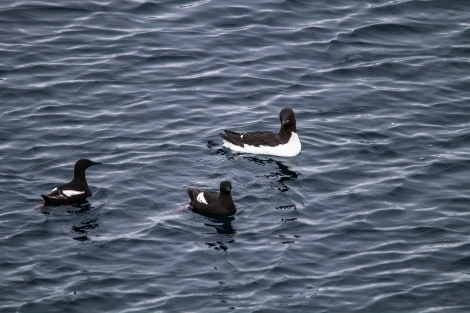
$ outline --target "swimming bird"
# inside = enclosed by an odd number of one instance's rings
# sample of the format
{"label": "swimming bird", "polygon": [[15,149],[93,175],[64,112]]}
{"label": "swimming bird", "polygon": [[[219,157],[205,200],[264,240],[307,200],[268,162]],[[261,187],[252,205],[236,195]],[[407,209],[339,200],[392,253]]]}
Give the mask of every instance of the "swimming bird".
{"label": "swimming bird", "polygon": [[300,140],[297,134],[295,114],[292,108],[283,108],[279,115],[281,126],[280,131],[276,133],[269,131],[258,131],[242,133],[239,133],[227,130],[219,134],[223,139],[223,146],[228,148],[236,152],[241,152],[254,154],[280,156],[281,157],[293,157],[299,154],[301,150],[301,145]]}
{"label": "swimming bird", "polygon": [[92,195],[86,180],[85,171],[89,166],[97,165],[102,163],[92,161],[87,159],[80,159],[75,163],[74,168],[74,176],[72,180],[68,183],[60,185],[56,187],[47,195],[41,195],[45,201],[44,205],[70,205],[77,204],[85,202],[87,197],[91,197]]}
{"label": "swimming bird", "polygon": [[191,205],[198,211],[202,213],[218,215],[230,215],[235,214],[236,210],[231,194],[232,184],[228,181],[223,181],[220,185],[220,192],[202,191],[195,188],[190,188],[186,190],[191,200]]}

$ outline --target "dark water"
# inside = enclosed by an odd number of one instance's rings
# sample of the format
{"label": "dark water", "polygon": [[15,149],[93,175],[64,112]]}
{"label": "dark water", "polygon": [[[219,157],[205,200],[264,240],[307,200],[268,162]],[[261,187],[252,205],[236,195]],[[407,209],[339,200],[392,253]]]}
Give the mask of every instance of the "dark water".
{"label": "dark water", "polygon": [[[0,1],[0,191],[0,312],[470,312],[470,1],[338,1],[53,1]],[[283,159],[235,155],[205,144],[225,128],[243,131],[279,128],[278,113],[285,105],[295,108],[303,151],[297,158]],[[41,194],[71,179],[73,162],[84,157],[105,163],[88,169],[87,176],[93,192],[90,209],[60,207],[38,208]],[[213,220],[182,209],[189,201],[184,189],[194,186],[215,189],[225,179],[231,180],[238,213],[229,219]]]}

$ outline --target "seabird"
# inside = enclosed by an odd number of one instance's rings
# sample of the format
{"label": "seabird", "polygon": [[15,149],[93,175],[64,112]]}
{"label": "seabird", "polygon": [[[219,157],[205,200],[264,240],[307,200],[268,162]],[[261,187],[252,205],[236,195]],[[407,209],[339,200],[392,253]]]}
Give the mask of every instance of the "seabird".
{"label": "seabird", "polygon": [[86,180],[85,171],[87,168],[93,165],[97,165],[102,163],[92,161],[87,159],[80,159],[75,163],[74,170],[74,176],[72,180],[68,183],[60,185],[56,187],[47,195],[41,195],[45,201],[44,205],[52,205],[56,206],[61,205],[70,205],[84,203],[87,197],[91,197],[92,194]]}
{"label": "seabird", "polygon": [[186,190],[191,200],[191,205],[198,211],[202,213],[208,214],[219,215],[230,215],[235,214],[236,210],[231,194],[232,184],[228,181],[223,181],[220,185],[220,192],[204,191],[199,190],[195,188],[190,188]]}
{"label": "seabird", "polygon": [[293,157],[299,154],[301,150],[301,144],[297,134],[295,114],[291,108],[283,108],[279,115],[281,126],[280,131],[276,133],[269,131],[258,131],[242,133],[239,133],[227,130],[219,134],[223,139],[223,146],[228,148],[233,151],[254,154],[279,156],[282,157]]}

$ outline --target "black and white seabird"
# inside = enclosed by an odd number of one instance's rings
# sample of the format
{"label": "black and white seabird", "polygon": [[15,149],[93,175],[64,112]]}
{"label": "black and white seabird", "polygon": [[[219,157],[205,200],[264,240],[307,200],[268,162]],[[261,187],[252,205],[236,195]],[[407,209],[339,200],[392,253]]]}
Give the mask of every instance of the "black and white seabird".
{"label": "black and white seabird", "polygon": [[196,210],[206,214],[221,215],[230,215],[235,214],[236,210],[231,194],[232,184],[228,181],[223,181],[220,185],[220,192],[202,191],[195,188],[190,188],[186,190],[191,200],[191,204]]}
{"label": "black and white seabird", "polygon": [[254,154],[279,156],[282,157],[293,157],[299,154],[301,150],[301,144],[297,134],[295,114],[291,108],[285,108],[281,110],[279,117],[281,124],[280,132],[276,133],[269,131],[258,131],[242,133],[239,133],[227,130],[219,134],[223,139],[223,146],[228,148],[233,151]]}
{"label": "black and white seabird", "polygon": [[86,180],[85,171],[89,166],[97,165],[102,163],[92,161],[87,159],[80,159],[75,163],[74,170],[74,176],[72,181],[68,183],[60,185],[56,187],[47,195],[41,195],[45,201],[44,205],[52,205],[56,206],[61,205],[70,205],[84,203],[87,197],[91,197],[92,194]]}

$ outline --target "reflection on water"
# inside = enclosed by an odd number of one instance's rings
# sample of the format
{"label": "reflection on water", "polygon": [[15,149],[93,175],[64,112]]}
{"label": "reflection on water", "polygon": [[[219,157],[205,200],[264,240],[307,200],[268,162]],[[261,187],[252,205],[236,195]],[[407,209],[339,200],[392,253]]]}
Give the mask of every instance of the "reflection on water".
{"label": "reflection on water", "polygon": [[87,202],[80,204],[75,204],[67,209],[67,211],[68,213],[77,214],[83,213],[89,211],[92,207],[91,208],[91,203],[87,201]]}
{"label": "reflection on water", "polygon": [[295,204],[291,204],[293,205],[283,205],[276,207],[276,210],[292,210],[290,209],[296,210],[297,208]]}
{"label": "reflection on water", "polygon": [[206,216],[208,220],[204,224],[204,225],[215,229],[217,233],[226,235],[230,236],[224,236],[228,239],[220,242],[220,240],[213,242],[206,242],[206,245],[217,250],[221,250],[226,252],[228,249],[228,245],[235,242],[231,235],[236,233],[236,231],[233,227],[231,222],[235,220],[235,218],[232,214],[232,216]]}
{"label": "reflection on water", "polygon": [[84,242],[90,240],[90,239],[87,235],[90,231],[99,227],[99,215],[97,215],[97,216],[83,220],[77,225],[72,226],[71,230],[80,236],[73,237],[75,240]]}
{"label": "reflection on water", "polygon": [[277,183],[271,183],[271,188],[277,188],[280,192],[285,192],[289,190],[287,183],[296,180],[301,173],[298,171],[297,158],[285,158],[269,156],[264,156],[267,158],[263,158],[263,156],[258,156],[235,153],[228,149],[223,148],[217,149],[216,154],[223,155],[229,159],[245,159],[262,166],[275,164],[274,165],[278,166],[276,170],[267,174],[259,176],[257,177],[263,177],[269,179],[274,179]]}
{"label": "reflection on water", "polygon": [[303,237],[300,235],[287,236],[285,235],[279,235],[280,240],[281,238],[281,243],[284,244],[290,245],[296,243],[296,241]]}
{"label": "reflection on water", "polygon": [[88,236],[88,234],[90,231],[99,227],[99,214],[91,213],[93,215],[91,218],[89,213],[94,211],[99,208],[92,206],[88,200],[87,202],[80,204],[76,204],[68,206],[44,206],[42,205],[38,207],[41,214],[62,216],[63,215],[72,215],[76,217],[73,219],[81,218],[78,224],[72,225],[71,229],[74,235],[73,239],[79,241],[83,242],[91,240]]}
{"label": "reflection on water", "polygon": [[217,232],[217,233],[224,234],[233,234],[237,231],[232,227],[232,222],[235,218],[233,215],[229,216],[218,216],[210,215],[212,216],[205,215],[209,221],[204,223],[205,225],[210,227],[214,227]]}
{"label": "reflection on water", "polygon": [[215,242],[206,242],[206,244],[207,246],[215,249],[215,250],[219,250],[227,252],[228,250],[228,244],[231,244],[235,242],[235,240],[231,239],[226,242],[219,241]]}
{"label": "reflection on water", "polygon": [[260,176],[269,179],[274,179],[277,183],[271,183],[271,188],[277,188],[280,192],[285,192],[289,190],[289,188],[287,184],[288,182],[296,180],[300,174],[294,170],[295,166],[294,161],[286,160],[267,159],[261,159],[257,157],[248,157],[249,160],[258,164],[262,165],[271,164],[275,164],[277,167],[276,171]]}

